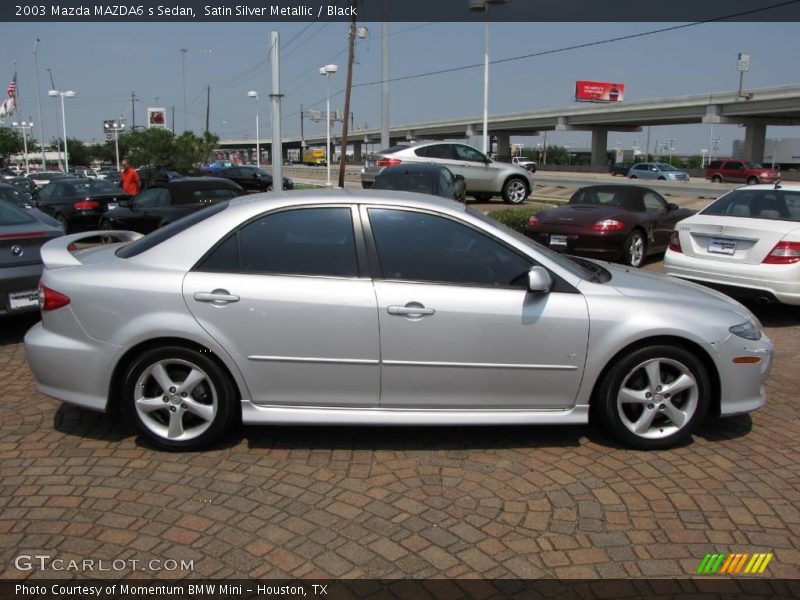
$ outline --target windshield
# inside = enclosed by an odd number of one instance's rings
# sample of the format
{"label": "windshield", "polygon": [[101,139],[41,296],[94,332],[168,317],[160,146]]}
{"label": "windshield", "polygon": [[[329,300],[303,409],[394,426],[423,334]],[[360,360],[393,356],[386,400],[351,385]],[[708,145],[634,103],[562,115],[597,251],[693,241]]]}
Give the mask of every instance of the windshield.
{"label": "windshield", "polygon": [[24,210],[9,202],[0,200],[0,226],[6,226],[21,225],[35,222],[35,219]]}
{"label": "windshield", "polygon": [[121,192],[119,187],[105,180],[85,179],[87,180],[73,182],[72,185],[78,194],[88,196],[108,194],[120,194]]}
{"label": "windshield", "polygon": [[751,169],[758,169],[767,168],[762,165],[762,164],[751,162],[748,162],[744,163],[746,168]]}
{"label": "windshield", "polygon": [[468,206],[466,212],[494,228],[501,230],[526,246],[545,256],[549,259],[580,279],[597,282],[604,281],[598,275],[596,269],[601,269],[606,273],[608,272],[591,262],[591,267],[586,266],[587,261],[560,254],[536,242],[513,229]]}
{"label": "windshield", "polygon": [[704,209],[700,214],[704,215],[738,217],[759,219],[780,220],[795,222],[800,222],[800,191],[787,191],[778,189],[756,190],[743,188],[733,191],[723,196]]}

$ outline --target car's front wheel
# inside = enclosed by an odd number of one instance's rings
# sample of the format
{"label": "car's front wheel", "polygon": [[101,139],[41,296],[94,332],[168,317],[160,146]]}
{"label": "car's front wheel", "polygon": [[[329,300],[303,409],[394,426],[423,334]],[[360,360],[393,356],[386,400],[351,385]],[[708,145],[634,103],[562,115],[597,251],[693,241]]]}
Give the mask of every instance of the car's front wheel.
{"label": "car's front wheel", "polygon": [[601,383],[593,400],[595,412],[609,433],[627,445],[641,449],[659,449],[672,447],[688,438],[707,413],[711,386],[707,369],[696,356],[684,348],[668,345],[655,345],[641,348],[621,357],[608,371]]}
{"label": "car's front wheel", "polygon": [[747,179],[747,185],[756,185],[760,183],[758,177],[756,176],[752,176]]}
{"label": "car's front wheel", "polygon": [[215,361],[198,351],[178,346],[154,348],[139,356],[129,368],[124,378],[122,399],[126,410],[141,433],[158,447],[174,450],[192,450],[204,447],[212,443],[229,430],[235,421],[238,404],[234,387],[226,373]]}
{"label": "car's front wheel", "polygon": [[634,229],[629,235],[625,243],[625,248],[624,261],[626,265],[637,268],[641,266],[646,256],[646,252],[647,244],[644,236],[640,230]]}
{"label": "car's front wheel", "polygon": [[714,175],[713,177],[712,175],[711,181],[714,183],[722,183],[723,181],[722,177],[719,175]]}
{"label": "car's front wheel", "polygon": [[503,198],[506,203],[515,204],[520,204],[526,199],[529,193],[528,187],[522,179],[517,177],[512,177],[505,182],[502,191]]}

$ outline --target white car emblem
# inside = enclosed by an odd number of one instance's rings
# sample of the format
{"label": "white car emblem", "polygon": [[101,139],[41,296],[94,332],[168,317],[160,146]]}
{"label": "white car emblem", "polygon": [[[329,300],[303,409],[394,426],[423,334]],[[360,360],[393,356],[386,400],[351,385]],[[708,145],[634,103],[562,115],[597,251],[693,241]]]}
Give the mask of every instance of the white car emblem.
{"label": "white car emblem", "polygon": [[10,249],[13,256],[18,257],[22,256],[24,251],[22,247],[18,245],[12,245]]}

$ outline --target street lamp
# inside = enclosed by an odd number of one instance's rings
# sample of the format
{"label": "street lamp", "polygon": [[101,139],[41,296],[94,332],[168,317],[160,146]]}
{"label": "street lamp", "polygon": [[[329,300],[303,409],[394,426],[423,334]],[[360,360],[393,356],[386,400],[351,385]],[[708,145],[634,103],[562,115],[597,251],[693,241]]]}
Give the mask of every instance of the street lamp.
{"label": "street lamp", "polygon": [[24,121],[20,123],[15,122],[12,124],[14,128],[18,129],[22,132],[24,151],[24,157],[26,172],[30,171],[29,170],[28,154],[27,143],[27,131],[33,128],[33,123],[31,122],[29,123]]}
{"label": "street lamp", "polygon": [[771,140],[773,143],[772,156],[771,169],[774,170],[775,168],[776,160],[777,146],[779,141],[780,143],[781,139],[779,138],[774,138]]}
{"label": "street lamp", "polygon": [[[50,90],[47,94],[51,97],[60,96],[61,100],[62,123],[63,129],[63,137],[65,158],[64,159],[65,173],[68,173],[68,154],[67,147],[66,124],[65,116],[64,97],[71,98],[76,97],[76,92],[71,90],[67,91]],[[42,143],[44,143],[43,139]]]}
{"label": "street lamp", "polygon": [[260,168],[261,167],[260,160],[260,140],[259,117],[259,108],[258,95],[257,91],[252,90],[247,92],[247,96],[251,98],[255,98],[257,107],[256,110],[256,153],[257,167]]}
{"label": "street lamp", "polygon": [[674,152],[674,142],[677,141],[675,138],[668,138],[667,142],[669,155],[668,164],[672,165],[671,161],[673,152]]}
{"label": "street lamp", "polygon": [[483,135],[482,148],[484,154],[488,154],[489,145],[488,132],[488,110],[489,88],[489,4],[503,4],[508,0],[469,0],[469,9],[475,11],[483,11],[485,19],[485,37],[484,60],[484,79],[483,102]]}
{"label": "street lamp", "polygon": [[120,159],[119,155],[118,134],[121,130],[122,132],[125,128],[125,124],[121,122],[113,122],[109,123],[107,122],[103,124],[106,130],[114,132],[115,149],[116,159],[117,171],[120,171]]}
{"label": "street lamp", "polygon": [[330,125],[331,121],[330,108],[330,76],[334,74],[338,71],[338,66],[334,64],[330,64],[319,68],[319,73],[326,77],[326,161],[327,173],[326,186],[331,187],[331,159],[330,154],[331,138]]}

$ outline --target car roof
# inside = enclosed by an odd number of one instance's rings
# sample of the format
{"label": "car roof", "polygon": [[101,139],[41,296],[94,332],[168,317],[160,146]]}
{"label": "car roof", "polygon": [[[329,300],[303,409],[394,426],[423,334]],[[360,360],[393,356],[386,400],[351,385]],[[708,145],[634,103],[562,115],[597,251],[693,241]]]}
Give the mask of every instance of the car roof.
{"label": "car roof", "polygon": [[182,177],[166,181],[157,181],[152,187],[168,187],[173,188],[192,187],[200,189],[214,187],[222,185],[231,189],[239,189],[239,185],[229,179],[220,177],[209,177],[203,176],[201,177]]}
{"label": "car roof", "polygon": [[273,192],[254,194],[239,197],[229,201],[232,207],[259,202],[267,206],[278,201],[294,201],[299,204],[307,203],[328,204],[354,203],[361,204],[377,203],[424,209],[443,209],[451,211],[463,212],[467,209],[464,204],[438,196],[401,191],[346,189],[321,189],[284,192]]}
{"label": "car roof", "polygon": [[737,187],[731,191],[744,190],[764,190],[762,191],[770,190],[800,192],[800,183],[786,182],[780,182],[777,188],[775,184],[760,184]]}

